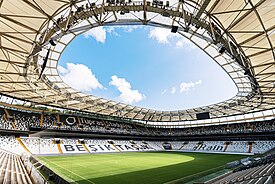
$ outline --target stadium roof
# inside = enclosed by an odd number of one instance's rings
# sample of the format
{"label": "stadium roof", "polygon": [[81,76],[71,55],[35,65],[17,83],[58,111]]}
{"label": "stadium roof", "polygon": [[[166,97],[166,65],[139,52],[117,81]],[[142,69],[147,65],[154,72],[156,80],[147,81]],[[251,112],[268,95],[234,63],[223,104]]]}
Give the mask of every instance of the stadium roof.
{"label": "stadium roof", "polygon": [[[189,120],[196,120],[196,113],[209,112],[211,118],[216,118],[262,111],[275,108],[275,47],[275,0],[207,0],[151,1],[99,0],[95,1],[90,0],[3,0],[0,3],[0,49],[0,89],[2,94],[36,103],[84,111],[145,121],[158,122],[173,122]],[[68,44],[78,35],[96,26],[114,26],[116,25],[148,25],[162,27],[170,29],[187,38],[204,51],[227,72],[238,88],[238,93],[232,99],[212,105],[190,109],[170,111],[161,111],[134,106],[82,93],[65,84],[58,74],[57,67],[60,56]]]}

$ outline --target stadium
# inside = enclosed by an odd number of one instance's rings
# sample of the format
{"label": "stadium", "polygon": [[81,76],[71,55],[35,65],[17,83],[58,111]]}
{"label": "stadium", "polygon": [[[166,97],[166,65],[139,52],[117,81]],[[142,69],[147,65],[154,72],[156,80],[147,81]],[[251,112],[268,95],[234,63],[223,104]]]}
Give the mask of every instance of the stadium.
{"label": "stadium", "polygon": [[[0,183],[40,184],[45,183],[139,184],[218,183],[269,184],[275,183],[275,30],[275,0],[144,0],[140,1],[130,0],[1,0],[0,5],[0,96]],[[192,108],[185,108],[178,110],[158,110],[116,100],[80,90],[66,82],[60,67],[60,63],[65,53],[72,52],[69,47],[84,34],[92,30],[106,28],[110,34],[116,35],[113,29],[124,26],[135,28],[141,26],[166,30],[177,38],[188,40],[226,74],[237,90],[233,97],[219,102]],[[189,83],[189,87],[201,84],[201,79],[197,82]],[[128,50],[121,50],[121,56],[132,49],[128,46]],[[127,82],[126,89],[131,92],[131,85]],[[101,73],[108,72],[107,65]],[[111,79],[122,79],[113,75]],[[224,84],[218,88],[224,88],[228,84]],[[145,52],[131,56],[137,57]],[[116,85],[113,80],[109,85]],[[134,90],[135,95],[140,91]]]}

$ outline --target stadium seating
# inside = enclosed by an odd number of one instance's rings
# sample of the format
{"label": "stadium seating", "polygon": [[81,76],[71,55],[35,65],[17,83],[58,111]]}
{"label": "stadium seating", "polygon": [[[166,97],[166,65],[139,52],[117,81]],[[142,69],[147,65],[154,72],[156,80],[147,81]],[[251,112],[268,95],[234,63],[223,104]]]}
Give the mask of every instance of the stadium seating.
{"label": "stadium seating", "polygon": [[[223,125],[204,127],[189,128],[175,129],[161,129],[146,127],[148,128],[138,125],[125,124],[115,122],[107,121],[102,121],[94,120],[86,118],[79,118],[80,124],[68,125],[65,123],[61,123],[64,125],[58,126],[54,126],[54,123],[49,123],[49,119],[44,119],[43,128],[54,129],[91,132],[104,133],[128,134],[133,135],[143,135],[166,136],[177,136],[200,135],[205,135],[224,134],[247,133],[265,131],[263,132],[274,131],[275,129],[275,125],[273,121],[266,123],[270,126],[264,126],[260,123],[251,123],[255,129],[246,129],[246,124],[233,124],[228,127],[227,125]],[[39,127],[39,125],[38,125],[34,127]],[[56,121],[58,120],[53,120]]]}
{"label": "stadium seating", "polygon": [[[24,132],[19,136],[0,134],[0,174],[0,183],[10,183],[10,181],[15,181],[15,183],[32,183],[30,178],[19,155],[25,154],[42,155],[79,154],[115,153],[128,152],[160,151],[169,150],[184,152],[199,152],[214,153],[237,154],[262,154],[274,149],[275,145],[275,140],[263,140],[251,139],[247,140],[241,139],[228,139],[221,141],[196,141],[147,141],[141,141],[143,136],[147,139],[147,136],[156,137],[182,136],[186,137],[190,136],[203,135],[209,137],[212,135],[227,135],[275,131],[275,125],[274,120],[262,122],[242,123],[238,124],[210,126],[204,127],[178,128],[153,128],[138,124],[132,124],[107,120],[96,120],[91,118],[66,115],[62,114],[41,114],[39,113],[0,108],[0,129],[4,131],[9,130],[8,134],[10,134],[10,130],[15,131],[19,130]],[[267,161],[252,165],[248,161],[248,165],[244,168],[226,176],[215,183],[256,183],[269,184],[274,183],[274,173],[275,167],[274,160]],[[61,136],[60,138],[46,137],[26,137],[28,133],[32,131],[36,132],[41,130],[47,132],[54,133],[57,137],[59,132],[70,133],[76,137],[83,132],[87,134],[102,134],[95,136],[110,135],[121,136],[120,139],[78,138],[65,138]],[[126,139],[124,135],[133,136],[133,140]],[[135,136],[139,137],[139,140],[135,140]],[[33,134],[34,135],[41,136],[40,134]]]}
{"label": "stadium seating", "polygon": [[263,153],[275,147],[275,141],[255,141],[250,146],[248,141],[234,141],[230,142],[220,141],[195,141],[191,142],[173,141],[169,142],[157,141],[146,141],[118,140],[111,140],[89,139],[63,138],[57,139],[61,142],[55,144],[55,139],[51,138],[25,137],[16,138],[13,136],[0,136],[0,148],[4,149],[11,152],[21,154],[25,152],[29,152],[33,154],[49,154],[72,153],[94,153],[117,152],[142,151],[160,151],[165,149],[163,145],[165,143],[171,144],[171,148],[172,150],[188,152],[205,152],[214,153],[216,152],[246,154]]}
{"label": "stadium seating", "polygon": [[13,136],[0,136],[0,148],[10,152],[15,153],[19,155],[20,155],[25,152],[27,151],[22,147],[22,146],[18,140]]}
{"label": "stadium seating", "polygon": [[230,152],[234,152],[238,151],[239,152],[243,152],[245,153],[249,151],[249,145],[245,142],[239,142],[235,141],[237,142],[233,142],[228,146],[227,151]]}
{"label": "stadium seating", "polygon": [[5,113],[4,109],[0,108],[0,129],[9,129],[9,130],[13,129],[13,127],[11,123],[8,119]]}
{"label": "stadium seating", "polygon": [[270,132],[275,131],[275,124],[274,120],[259,122],[243,123],[202,127],[178,128],[159,128],[145,127],[142,125],[135,124],[137,125],[112,121],[102,120],[97,120],[85,117],[79,117],[71,115],[53,114],[41,114],[33,112],[29,112],[12,109],[6,109],[0,108],[0,129],[16,129],[26,131],[30,128],[55,129],[61,130],[78,131],[98,133],[106,133],[126,135],[160,136],[174,136],[207,135],[224,134],[228,135],[232,134],[249,133],[266,132]]}
{"label": "stadium seating", "polygon": [[275,147],[275,141],[254,141],[256,142],[252,145],[253,149],[253,152],[256,153],[263,153],[263,150],[269,150]]}
{"label": "stadium seating", "polygon": [[10,121],[6,121],[3,117],[4,116],[0,117],[0,129],[5,129],[12,130],[13,129],[12,125]]}
{"label": "stadium seating", "polygon": [[1,165],[0,172],[0,183],[12,183],[27,184],[31,184],[33,183],[28,174],[27,171],[24,166],[20,157],[12,153],[2,150],[0,150],[0,161]]}
{"label": "stadium seating", "polygon": [[[179,150],[191,152],[217,152],[238,153],[263,153],[275,147],[275,141],[259,141],[253,142],[250,146],[248,141],[235,141],[229,142],[227,146],[226,143],[228,142],[222,141],[208,141],[200,142],[196,141],[198,142],[187,142],[184,144],[182,146]],[[173,146],[176,142],[172,142]],[[174,145],[173,148],[175,148]]]}
{"label": "stadium seating", "polygon": [[[60,144],[54,144],[53,139],[43,138],[31,138],[21,137],[22,141],[29,151],[33,154],[52,154],[75,153],[103,153],[120,152],[141,151],[145,151],[164,150],[159,146],[157,149],[152,147],[153,142],[145,143],[139,141],[133,142],[135,141],[112,140],[84,139],[85,144],[80,142],[79,139],[70,139],[64,138],[60,139]],[[61,146],[59,151],[58,146]]]}
{"label": "stadium seating", "polygon": [[34,113],[30,113],[22,112],[14,110],[8,110],[9,116],[13,122],[15,126],[14,128],[17,129],[25,131],[29,130],[28,129],[29,124],[33,124],[38,123],[40,122],[39,118],[39,114]]}
{"label": "stadium seating", "polygon": [[53,144],[53,139],[47,138],[40,139],[38,138],[33,138],[21,137],[21,140],[22,142],[32,154],[57,154],[59,153],[57,148],[55,144]]}
{"label": "stadium seating", "polygon": [[[191,142],[173,141],[170,142],[154,141],[117,140],[86,139],[66,138],[55,139],[51,138],[25,137],[16,138],[13,136],[0,136],[0,156],[1,170],[0,181],[11,181],[9,180],[20,181],[17,183],[31,183],[30,179],[27,175],[23,165],[19,158],[15,153],[21,154],[28,151],[33,154],[47,154],[54,155],[58,154],[87,153],[103,153],[141,151],[159,151],[164,150],[163,144],[170,143],[173,150],[199,152],[225,152],[229,153],[232,152],[247,153],[247,152],[251,146],[252,148],[251,152],[263,153],[269,149],[274,148],[275,141],[256,141],[251,145],[246,141],[235,141],[231,142],[226,146],[228,142],[220,141],[195,141]],[[266,161],[261,161],[261,163],[247,166],[243,169],[235,172],[215,182],[216,183],[264,183],[268,184],[274,182],[273,177],[275,166],[273,158],[266,157]]]}
{"label": "stadium seating", "polygon": [[249,184],[272,184],[275,182],[274,180],[275,166],[275,162],[270,162],[272,163],[267,163],[262,165],[249,168],[230,174],[223,178],[218,180],[218,181],[213,182],[213,184],[221,184],[230,183]]}

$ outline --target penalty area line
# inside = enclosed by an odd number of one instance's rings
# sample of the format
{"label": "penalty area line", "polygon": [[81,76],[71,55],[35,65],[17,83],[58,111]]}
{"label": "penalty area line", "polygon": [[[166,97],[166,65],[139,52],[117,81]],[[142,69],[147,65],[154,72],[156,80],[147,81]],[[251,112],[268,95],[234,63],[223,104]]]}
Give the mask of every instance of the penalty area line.
{"label": "penalty area line", "polygon": [[[49,162],[53,164],[58,167],[59,167],[73,174],[74,175],[79,177],[90,183],[95,184],[97,184],[87,179],[82,176],[67,169],[61,166],[56,164],[53,162],[52,162],[46,158],[44,156],[44,160],[45,159]],[[71,182],[78,183],[78,182],[73,180],[70,178],[69,179],[73,181]]]}

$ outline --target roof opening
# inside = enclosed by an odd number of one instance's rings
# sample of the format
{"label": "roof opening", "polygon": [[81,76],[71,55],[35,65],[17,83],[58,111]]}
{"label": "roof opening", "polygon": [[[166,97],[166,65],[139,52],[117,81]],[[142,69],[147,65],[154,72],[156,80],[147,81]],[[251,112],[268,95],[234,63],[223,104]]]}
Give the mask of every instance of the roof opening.
{"label": "roof opening", "polygon": [[66,83],[79,90],[96,96],[114,100],[128,104],[159,110],[175,110],[184,109],[217,103],[228,99],[236,95],[237,89],[234,83],[222,68],[200,49],[187,39],[182,36],[167,29],[145,26],[123,26],[113,27],[97,27],[75,38],[67,47],[63,53],[60,60],[58,69],[61,76]]}

